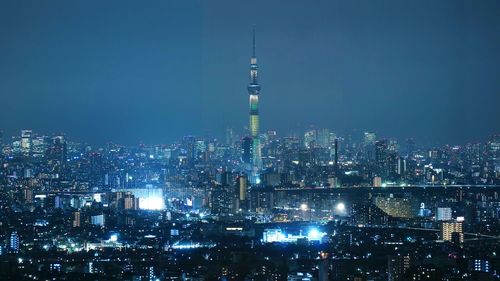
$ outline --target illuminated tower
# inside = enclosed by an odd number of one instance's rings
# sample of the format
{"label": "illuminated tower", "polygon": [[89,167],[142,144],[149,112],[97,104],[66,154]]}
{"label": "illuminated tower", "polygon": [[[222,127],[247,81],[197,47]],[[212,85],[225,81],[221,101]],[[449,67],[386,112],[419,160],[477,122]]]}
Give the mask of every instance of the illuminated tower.
{"label": "illuminated tower", "polygon": [[253,52],[251,60],[250,69],[250,83],[248,87],[250,110],[249,128],[252,139],[252,168],[250,180],[252,184],[259,183],[259,173],[262,168],[261,148],[260,144],[259,133],[259,114],[258,107],[260,90],[260,86],[258,83],[258,70],[257,59],[255,53],[255,30],[253,30]]}

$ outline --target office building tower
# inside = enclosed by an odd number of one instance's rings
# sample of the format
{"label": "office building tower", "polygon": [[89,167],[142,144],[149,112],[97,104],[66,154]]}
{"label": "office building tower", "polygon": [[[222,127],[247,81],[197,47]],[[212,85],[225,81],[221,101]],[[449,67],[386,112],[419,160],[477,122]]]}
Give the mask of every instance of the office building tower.
{"label": "office building tower", "polygon": [[32,130],[22,130],[21,133],[21,151],[24,156],[30,156],[32,143]]}

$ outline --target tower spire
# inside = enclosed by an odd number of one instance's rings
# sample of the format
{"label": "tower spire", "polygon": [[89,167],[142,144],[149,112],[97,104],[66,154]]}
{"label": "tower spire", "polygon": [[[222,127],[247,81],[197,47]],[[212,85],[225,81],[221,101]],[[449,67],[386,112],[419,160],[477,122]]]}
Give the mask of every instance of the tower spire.
{"label": "tower spire", "polygon": [[255,33],[255,24],[253,27],[253,46],[252,44],[253,48],[253,52],[252,54],[254,58],[256,56],[255,51],[256,47],[255,49],[256,44]]}

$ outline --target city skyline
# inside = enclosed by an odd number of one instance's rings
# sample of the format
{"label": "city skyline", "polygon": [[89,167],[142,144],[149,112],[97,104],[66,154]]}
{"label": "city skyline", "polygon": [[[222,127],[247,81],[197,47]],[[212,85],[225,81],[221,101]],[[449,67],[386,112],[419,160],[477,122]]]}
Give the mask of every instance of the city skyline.
{"label": "city skyline", "polygon": [[[343,135],[353,132],[375,131],[380,135],[399,139],[412,138],[435,144],[478,142],[499,131],[498,86],[494,74],[498,72],[499,59],[497,54],[498,36],[494,36],[499,19],[493,15],[499,3],[492,2],[479,6],[466,2],[448,2],[426,10],[429,1],[416,4],[410,9],[389,1],[376,5],[367,3],[363,9],[344,3],[321,2],[308,9],[297,3],[283,7],[283,13],[275,19],[272,11],[282,8],[282,4],[257,2],[251,4],[267,12],[254,14],[251,22],[240,20],[250,14],[249,4],[237,5],[222,1],[213,4],[193,3],[148,5],[134,11],[132,3],[122,2],[111,15],[108,11],[112,5],[81,4],[74,8],[60,1],[51,8],[38,4],[26,6],[7,1],[2,3],[2,18],[0,34],[8,43],[0,46],[3,67],[0,77],[0,91],[5,104],[19,104],[6,107],[0,114],[0,128],[9,136],[27,128],[46,133],[63,132],[89,143],[165,143],[189,134],[223,137],[225,127],[242,128],[245,123],[245,102],[246,60],[251,43],[247,34],[256,23],[262,43],[259,49],[266,99],[261,103],[263,131],[276,130],[285,134],[305,131],[310,125],[331,129]],[[19,21],[23,12],[31,15],[25,22]],[[386,16],[378,22],[377,12]],[[294,15],[307,10],[299,19]],[[96,21],[85,24],[90,16]],[[188,15],[187,20],[174,14]],[[126,17],[131,22],[121,25]]]}
{"label": "city skyline", "polygon": [[118,1],[74,0],[28,1],[0,0],[0,225],[0,280],[10,281],[38,280],[211,281],[398,281],[414,280],[443,281],[500,281],[500,82],[500,2],[459,0],[303,1],[268,0]]}

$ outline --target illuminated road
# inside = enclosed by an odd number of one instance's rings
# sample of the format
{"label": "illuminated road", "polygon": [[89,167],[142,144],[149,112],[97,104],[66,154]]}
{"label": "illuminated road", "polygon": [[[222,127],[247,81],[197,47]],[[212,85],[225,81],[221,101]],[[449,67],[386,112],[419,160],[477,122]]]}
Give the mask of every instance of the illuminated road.
{"label": "illuminated road", "polygon": [[[423,231],[436,232],[440,232],[440,229],[419,228],[415,227],[393,227],[374,225],[366,225],[362,227],[365,228],[375,228],[392,229],[390,228],[397,229],[412,230]],[[485,239],[500,239],[500,236],[487,235],[483,234],[475,233],[464,233],[464,235],[473,236],[477,237],[475,238],[464,239],[464,241],[471,241]]]}

